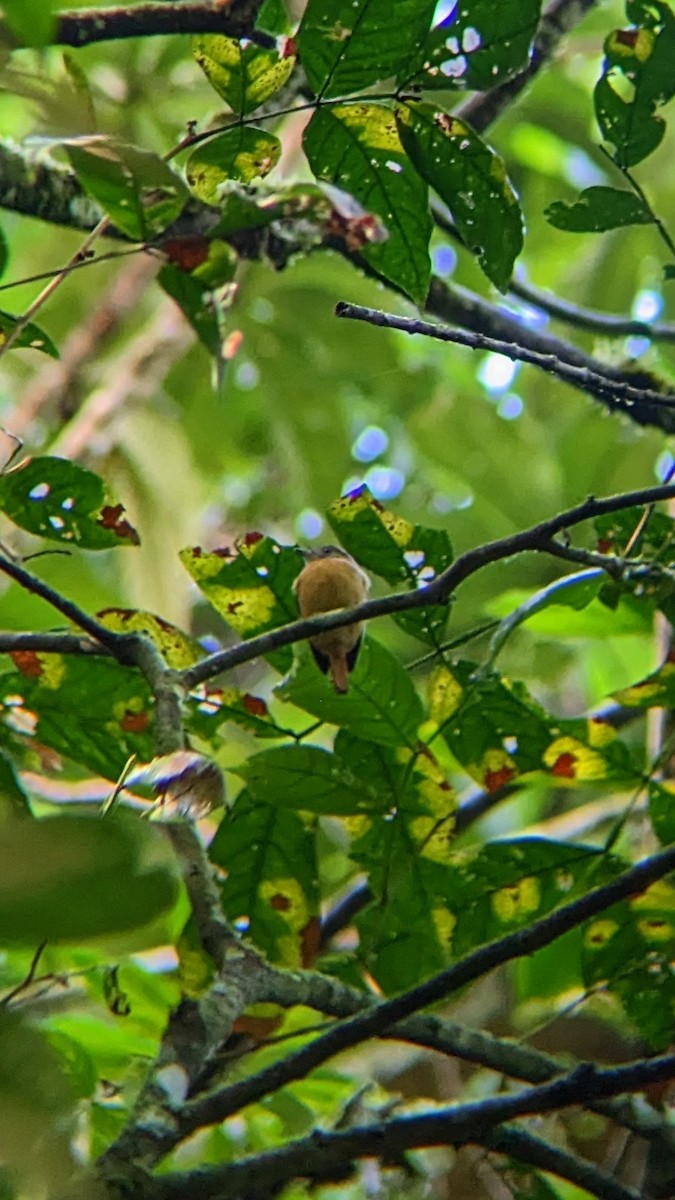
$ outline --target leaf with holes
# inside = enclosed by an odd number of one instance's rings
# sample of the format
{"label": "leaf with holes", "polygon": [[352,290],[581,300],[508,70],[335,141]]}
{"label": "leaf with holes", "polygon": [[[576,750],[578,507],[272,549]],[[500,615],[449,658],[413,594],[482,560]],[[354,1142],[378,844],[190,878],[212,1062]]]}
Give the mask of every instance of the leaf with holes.
{"label": "leaf with holes", "polygon": [[79,181],[86,192],[98,201],[115,225],[129,237],[138,241],[145,241],[157,235],[178,217],[188,198],[188,192],[182,180],[160,156],[134,146],[100,138],[82,142],[66,142],[64,146]]}
{"label": "leaf with holes", "polygon": [[251,42],[243,45],[240,41],[220,35],[204,35],[193,39],[193,52],[195,59],[214,88],[237,116],[244,116],[259,107],[284,86],[293,71],[296,59],[292,56],[280,58],[277,52],[261,48]]}
{"label": "leaf with holes", "polygon": [[[451,544],[446,531],[415,525],[387,510],[373,498],[367,487],[363,486],[332,503],[327,511],[328,522],[347,551],[368,570],[380,575],[393,587],[404,583],[410,591],[415,591],[432,580],[450,565],[453,557]],[[432,645],[440,644],[448,616],[448,607],[444,605],[431,605],[426,607],[393,614],[396,621],[406,631]]]}
{"label": "leaf with holes", "polygon": [[[298,608],[292,588],[293,582],[304,566],[304,559],[300,551],[293,547],[283,547],[272,539],[253,533],[247,535],[235,549],[214,553],[204,553],[201,548],[187,549],[181,552],[181,560],[210,603],[240,637],[248,639],[298,618]],[[288,670],[292,660],[291,648],[285,647],[268,655],[269,661],[281,671]]]}
{"label": "leaf with holes", "polygon": [[436,5],[435,0],[397,0],[394,20],[391,0],[309,0],[297,37],[299,53],[309,81],[316,94],[326,98],[343,96],[360,91],[390,77],[400,77],[406,70],[428,32]]}
{"label": "leaf with holes", "polygon": [[496,5],[493,0],[466,0],[461,6],[454,5],[450,14],[431,30],[418,55],[419,65],[401,79],[408,89],[417,85],[425,90],[458,88],[485,91],[500,85],[522,72],[528,65],[533,40],[539,21],[542,0],[502,0]]}
{"label": "leaf with holes", "polygon": [[374,269],[421,305],[426,299],[430,274],[428,246],[431,230],[431,219],[428,212],[426,184],[413,167],[400,141],[394,115],[390,110],[375,104],[365,103],[317,110],[304,132],[304,149],[316,177],[334,184],[355,197],[368,213],[374,213],[381,219],[387,234],[386,239],[362,248],[363,257]]}
{"label": "leaf with holes", "polygon": [[124,516],[124,508],[109,497],[103,480],[94,473],[67,460],[54,457],[28,458],[0,476],[0,509],[16,524],[34,534],[84,549],[97,550],[140,544],[138,534]]}
{"label": "leaf with holes", "polygon": [[675,17],[668,5],[656,0],[649,3],[629,3],[627,7],[628,17],[636,22],[634,28],[614,30],[605,40],[603,73],[595,88],[594,97],[596,117],[603,137],[615,147],[615,159],[620,166],[629,168],[640,162],[655,150],[662,141],[665,131],[665,122],[657,110],[675,96],[675,79],[672,68],[675,51]]}
{"label": "leaf with holes", "polygon": [[561,230],[576,232],[600,232],[630,225],[653,223],[653,217],[645,203],[632,192],[603,186],[594,186],[582,191],[573,203],[557,201],[548,206],[544,214],[549,223]]}
{"label": "leaf with holes", "polygon": [[207,685],[188,698],[186,705],[186,726],[189,732],[218,746],[224,741],[220,731],[222,726],[229,721],[245,729],[260,739],[277,739],[286,735],[287,731],[277,725],[264,698],[232,688],[221,688],[211,685]]}
{"label": "leaf with holes", "polygon": [[243,791],[224,816],[209,850],[210,858],[228,873],[221,890],[222,901],[227,917],[234,921],[247,918],[247,935],[275,962],[288,966],[303,966],[312,960],[317,937],[319,904],[315,838],[314,829],[293,812],[254,799],[248,791]]}
{"label": "leaf with holes", "polygon": [[514,263],[523,246],[523,221],[518,198],[507,176],[503,162],[469,125],[429,103],[412,101],[397,108],[397,120],[401,141],[415,167],[449,207],[465,244],[477,258],[485,274],[503,292],[508,286]]}
{"label": "leaf with holes", "polygon": [[459,854],[447,869],[444,893],[452,920],[452,953],[460,958],[479,945],[496,940],[517,929],[525,928],[551,911],[609,880],[622,870],[622,862],[593,847],[560,842],[541,837],[523,837],[497,841]]}
{"label": "leaf with holes", "polygon": [[154,755],[152,697],[147,683],[139,672],[105,659],[90,659],[18,650],[11,655],[18,670],[0,677],[0,719],[12,729],[19,714],[23,717],[22,726],[32,725],[32,734],[20,737],[29,748],[35,741],[48,747],[112,781],[116,781],[130,756],[134,755],[142,761],[149,761]]}
{"label": "leaf with holes", "polygon": [[400,660],[378,642],[365,638],[354,670],[350,676],[350,689],[347,695],[338,695],[327,677],[319,670],[306,645],[301,644],[291,676],[277,688],[276,693],[282,700],[287,700],[324,721],[343,727],[365,740],[384,745],[416,746],[417,730],[424,718],[423,706],[408,674]]}
{"label": "leaf with holes", "polygon": [[197,148],[190,157],[186,166],[186,178],[198,197],[208,204],[218,204],[226,189],[222,186],[232,179],[245,183],[268,174],[279,160],[281,149],[279,139],[264,130],[249,126],[240,126],[218,135]]}
{"label": "leaf with holes", "polygon": [[[40,327],[33,323],[27,323],[12,345],[16,349],[36,349],[54,358],[60,358],[59,351],[51,339]],[[20,318],[0,310],[0,349],[14,332]]]}

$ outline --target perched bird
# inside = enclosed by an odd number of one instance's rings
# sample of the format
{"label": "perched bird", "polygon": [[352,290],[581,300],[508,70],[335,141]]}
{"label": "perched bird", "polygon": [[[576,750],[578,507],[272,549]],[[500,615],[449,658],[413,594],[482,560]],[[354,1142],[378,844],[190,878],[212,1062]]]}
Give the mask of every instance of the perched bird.
{"label": "perched bird", "polygon": [[[307,563],[296,579],[294,585],[302,618],[355,606],[366,598],[370,584],[368,577],[349,554],[337,546],[323,546],[315,550],[305,551]],[[348,692],[348,672],[354,668],[363,636],[364,622],[359,622],[342,627],[321,632],[310,638],[310,645],[319,668],[325,673],[330,673],[336,693]]]}

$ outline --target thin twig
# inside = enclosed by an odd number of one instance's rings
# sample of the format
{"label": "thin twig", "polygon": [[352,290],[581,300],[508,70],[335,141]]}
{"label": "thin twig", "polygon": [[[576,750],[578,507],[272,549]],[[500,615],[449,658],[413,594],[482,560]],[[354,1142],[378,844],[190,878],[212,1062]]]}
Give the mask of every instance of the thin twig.
{"label": "thin twig", "polygon": [[449,328],[415,318],[409,318],[341,301],[336,307],[336,315],[341,318],[362,321],[375,326],[397,330],[410,335],[420,335],[447,342],[462,345],[474,350],[488,351],[506,356],[515,361],[521,361],[537,366],[630,413],[631,406],[649,404],[666,408],[675,408],[675,394],[639,388],[593,370],[566,362],[551,354],[542,354],[520,345],[492,338],[481,333]]}
{"label": "thin twig", "polygon": [[[646,488],[603,499],[590,498],[578,505],[525,530],[465,552],[434,580],[416,591],[392,594],[364,602],[355,607],[296,621],[209,656],[181,673],[182,685],[191,689],[220,673],[286,645],[305,640],[318,632],[336,628],[358,621],[449,601],[456,588],[469,577],[487,565],[525,551],[551,552],[551,538],[591,518],[639,505],[675,498],[675,484]],[[600,556],[594,562],[607,561],[609,571],[616,570],[616,559],[612,556]]]}

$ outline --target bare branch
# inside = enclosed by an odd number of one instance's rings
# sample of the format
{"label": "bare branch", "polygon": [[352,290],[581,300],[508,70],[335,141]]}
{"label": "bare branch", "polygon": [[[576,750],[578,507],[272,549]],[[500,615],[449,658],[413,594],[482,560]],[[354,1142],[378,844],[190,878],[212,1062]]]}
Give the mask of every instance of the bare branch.
{"label": "bare branch", "polygon": [[469,332],[437,325],[414,318],[408,318],[362,306],[341,302],[336,307],[336,315],[342,318],[362,321],[377,326],[398,330],[411,335],[418,334],[446,342],[462,345],[474,350],[486,350],[505,355],[513,360],[530,363],[595,396],[612,409],[628,413],[632,418],[644,423],[639,417],[640,409],[675,409],[675,394],[637,387],[600,372],[563,361],[552,354],[542,354],[520,345],[495,339],[478,332]]}
{"label": "bare branch", "polygon": [[[130,7],[91,9],[57,14],[52,44],[79,47],[96,42],[163,35],[207,33],[217,33],[233,38],[247,38],[267,46],[274,45],[274,40],[254,30],[258,12],[262,6],[262,0],[222,0],[216,5],[210,0],[177,3],[172,0],[166,3],[148,3]],[[0,22],[0,41],[14,47],[20,44],[6,23]]]}
{"label": "bare branch", "polygon": [[[675,1054],[602,1070],[585,1063],[547,1084],[471,1103],[436,1109],[429,1113],[402,1116],[344,1130],[317,1131],[311,1135],[277,1149],[236,1162],[161,1178],[151,1193],[154,1200],[184,1200],[188,1196],[205,1200],[226,1200],[247,1192],[255,1182],[256,1190],[297,1177],[331,1179],[331,1173],[358,1157],[371,1156],[386,1158],[397,1156],[402,1150],[431,1145],[455,1145],[481,1141],[498,1124],[521,1116],[545,1113],[576,1104],[583,1104],[671,1079],[675,1073]],[[595,1194],[608,1200],[635,1200],[636,1194],[624,1189],[611,1191],[611,1176],[599,1171],[593,1182],[603,1189]],[[598,1171],[587,1164],[588,1172]]]}

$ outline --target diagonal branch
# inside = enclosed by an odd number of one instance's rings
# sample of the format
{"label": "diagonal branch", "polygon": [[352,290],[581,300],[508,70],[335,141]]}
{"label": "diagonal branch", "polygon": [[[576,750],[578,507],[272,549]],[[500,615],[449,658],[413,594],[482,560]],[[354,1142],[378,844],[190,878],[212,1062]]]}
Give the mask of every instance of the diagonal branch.
{"label": "diagonal branch", "polygon": [[393,329],[412,335],[418,334],[446,342],[462,345],[474,350],[486,350],[504,355],[512,359],[535,365],[567,382],[571,383],[601,400],[610,408],[625,412],[641,424],[654,417],[653,409],[675,409],[675,394],[638,387],[588,367],[567,362],[552,354],[543,354],[521,345],[495,339],[478,332],[468,332],[349,303],[341,302],[336,307],[336,315],[341,318],[362,321],[375,326]]}
{"label": "diagonal branch", "polygon": [[[317,1131],[308,1137],[256,1156],[210,1168],[160,1177],[151,1193],[153,1200],[183,1200],[190,1195],[201,1200],[226,1200],[247,1192],[255,1180],[256,1190],[298,1177],[330,1179],[331,1173],[361,1156],[397,1157],[402,1150],[423,1146],[464,1144],[481,1140],[500,1123],[522,1116],[540,1114],[641,1089],[675,1077],[675,1054],[599,1070],[586,1063],[550,1083],[516,1092],[418,1114],[401,1116],[346,1130]],[[630,1192],[608,1190],[611,1177],[600,1172],[596,1178],[603,1188],[597,1195],[613,1200],[624,1200]]]}
{"label": "diagonal branch", "polygon": [[[529,955],[621,900],[640,893],[675,869],[675,846],[643,861],[609,882],[578,898],[525,928],[481,947],[463,959],[416,987],[351,1018],[332,1028],[287,1058],[261,1071],[254,1077],[240,1081],[187,1104],[177,1116],[183,1137],[206,1123],[211,1124],[222,1120],[294,1079],[302,1078],[331,1057],[374,1036],[379,1036],[397,1022],[431,1004],[443,999],[498,966],[517,958]],[[624,1089],[618,1088],[604,1095],[614,1094]],[[675,1057],[671,1064],[675,1074]]]}
{"label": "diagonal branch", "polygon": [[[472,549],[459,556],[444,572],[424,587],[411,592],[395,593],[365,602],[354,607],[296,621],[209,656],[181,673],[182,686],[191,689],[220,673],[286,645],[297,643],[325,630],[337,628],[358,621],[400,612],[437,603],[448,603],[457,587],[468,578],[487,565],[526,551],[551,552],[551,540],[555,535],[595,517],[628,508],[675,498],[675,485],[667,484],[600,499],[593,497],[530,528]],[[609,572],[616,571],[616,559],[612,556],[599,556],[593,561],[597,566],[605,558]]]}

